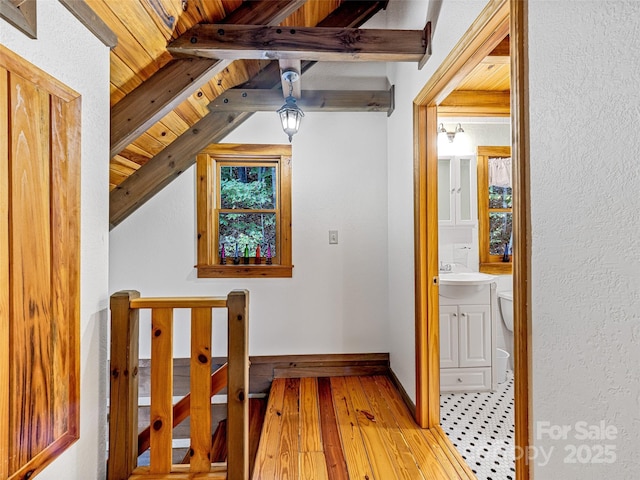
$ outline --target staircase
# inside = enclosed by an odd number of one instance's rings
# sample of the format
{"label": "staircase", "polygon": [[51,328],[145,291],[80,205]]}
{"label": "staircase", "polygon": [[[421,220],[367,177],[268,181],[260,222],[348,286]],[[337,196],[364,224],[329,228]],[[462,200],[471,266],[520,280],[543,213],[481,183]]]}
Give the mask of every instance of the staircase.
{"label": "staircase", "polygon": [[[254,435],[259,438],[260,404],[248,400],[248,291],[233,291],[226,297],[164,298],[141,298],[136,290],[115,293],[111,298],[111,340],[108,480],[176,480],[185,478],[243,480],[249,480],[250,428],[249,404],[255,403]],[[177,308],[191,309],[191,323],[190,392],[173,406],[173,311]],[[151,309],[151,386],[150,425],[138,435],[138,401],[139,363],[138,354],[139,328],[139,309]],[[226,308],[228,321],[228,362],[211,374],[212,313],[214,308]],[[185,464],[173,464],[173,429],[187,418],[190,418],[190,445]],[[227,419],[220,423],[212,437],[211,397],[220,391],[227,386]],[[138,457],[149,449],[149,466],[138,466]]]}

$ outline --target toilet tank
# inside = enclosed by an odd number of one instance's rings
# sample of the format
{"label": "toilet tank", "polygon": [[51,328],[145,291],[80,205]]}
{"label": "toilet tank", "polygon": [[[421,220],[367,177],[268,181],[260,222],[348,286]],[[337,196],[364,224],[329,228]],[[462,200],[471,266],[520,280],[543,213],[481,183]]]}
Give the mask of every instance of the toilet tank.
{"label": "toilet tank", "polygon": [[513,332],[513,291],[502,291],[497,293],[500,314],[504,324],[509,331]]}

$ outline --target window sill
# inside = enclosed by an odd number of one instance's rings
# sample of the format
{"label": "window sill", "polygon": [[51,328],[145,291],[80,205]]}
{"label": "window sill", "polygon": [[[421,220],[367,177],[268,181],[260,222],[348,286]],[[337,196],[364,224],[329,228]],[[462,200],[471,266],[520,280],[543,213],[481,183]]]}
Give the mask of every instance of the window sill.
{"label": "window sill", "polygon": [[198,273],[198,278],[291,278],[293,265],[270,265],[262,264],[260,265],[200,265],[196,266]]}
{"label": "window sill", "polygon": [[508,274],[512,274],[513,268],[513,264],[510,262],[493,262],[489,263],[481,263],[478,270],[482,273],[503,275]]}

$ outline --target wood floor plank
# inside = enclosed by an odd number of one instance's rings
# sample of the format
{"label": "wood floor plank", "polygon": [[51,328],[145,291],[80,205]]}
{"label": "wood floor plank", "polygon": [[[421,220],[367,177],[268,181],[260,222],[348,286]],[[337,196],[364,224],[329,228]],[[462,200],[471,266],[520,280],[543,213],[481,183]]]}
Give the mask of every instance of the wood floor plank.
{"label": "wood floor plank", "polygon": [[249,405],[250,418],[249,429],[249,457],[250,461],[249,470],[249,478],[252,476],[260,440],[260,437],[265,418],[267,403],[266,399],[260,398],[249,398]]}
{"label": "wood floor plank", "polygon": [[347,465],[348,472],[351,479],[373,479],[374,477],[357,420],[355,410],[352,405],[344,378],[340,377],[335,377],[331,379],[331,386],[335,408],[337,422],[342,442],[343,450]]}
{"label": "wood floor plank", "polygon": [[371,413],[372,409],[368,399],[362,388],[358,377],[346,377],[345,382],[354,408],[356,413],[357,422],[361,432],[368,456],[373,472],[375,478],[381,480],[400,479],[394,466],[396,462],[394,456],[390,454],[387,448],[388,439],[384,437],[382,430],[378,425],[378,419]]}
{"label": "wood floor plank", "polygon": [[455,465],[452,464],[450,459],[439,441],[429,429],[421,431],[426,440],[434,456],[445,470],[448,476],[447,478],[453,480],[461,480],[461,477],[458,472]]}
{"label": "wood floor plank", "polygon": [[330,379],[325,377],[318,379],[318,389],[320,413],[321,431],[322,439],[325,455],[328,476],[329,480],[349,480],[349,476],[342,448],[339,431],[337,426],[334,406],[332,397]]}
{"label": "wood floor plank", "polygon": [[[476,480],[474,474],[441,429],[422,429],[417,425],[399,393],[387,376],[369,376],[365,377],[346,377],[291,379],[277,379],[273,381],[252,478],[254,480],[450,480]],[[318,447],[325,451],[312,451]]]}
{"label": "wood floor plank", "polygon": [[275,379],[272,384],[269,397],[266,415],[253,473],[252,480],[273,480],[277,478],[276,473],[278,458],[279,439],[282,423],[282,413],[284,401],[285,379]]}
{"label": "wood floor plank", "polygon": [[300,452],[323,452],[320,430],[317,378],[302,378],[300,381]]}
{"label": "wood floor plank", "polygon": [[[379,393],[391,412],[397,423],[424,477],[428,480],[449,480],[449,475],[445,469],[437,459],[422,434],[421,429],[414,421],[409,410],[399,394],[388,377],[376,376],[374,379]],[[370,391],[366,387],[365,391]]]}
{"label": "wood floor plank", "polygon": [[476,480],[476,476],[457,450],[453,444],[440,427],[431,429],[434,436],[441,446],[443,450],[455,468],[462,480]]}
{"label": "wood floor plank", "polygon": [[299,452],[299,480],[329,480],[324,452],[313,451]]}
{"label": "wood floor plank", "polygon": [[378,424],[378,429],[386,441],[387,451],[393,459],[399,478],[407,480],[423,480],[426,478],[418,467],[415,457],[407,444],[402,432],[397,423],[386,402],[382,397],[373,377],[358,377],[363,390],[369,401],[370,406]]}
{"label": "wood floor plank", "polygon": [[300,397],[300,379],[285,379],[285,386],[282,417],[282,424],[280,434],[278,451],[279,451],[275,478],[280,479],[298,479],[298,464],[299,460],[298,456],[300,449],[299,435],[300,427],[299,401]]}

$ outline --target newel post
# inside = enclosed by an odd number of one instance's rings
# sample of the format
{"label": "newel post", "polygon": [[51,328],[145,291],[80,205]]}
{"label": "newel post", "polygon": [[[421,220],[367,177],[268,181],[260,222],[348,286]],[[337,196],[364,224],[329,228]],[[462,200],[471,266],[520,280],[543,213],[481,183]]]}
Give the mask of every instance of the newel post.
{"label": "newel post", "polygon": [[245,290],[234,290],[227,297],[228,319],[228,414],[227,427],[228,457],[227,464],[228,480],[247,480],[249,475],[249,428],[248,401],[249,379],[248,332],[249,292]]}
{"label": "newel post", "polygon": [[137,465],[138,447],[138,375],[139,335],[139,310],[130,308],[130,300],[140,298],[140,293],[136,291],[121,291],[112,295],[110,303],[111,313],[110,389],[109,434],[108,480],[127,480]]}

